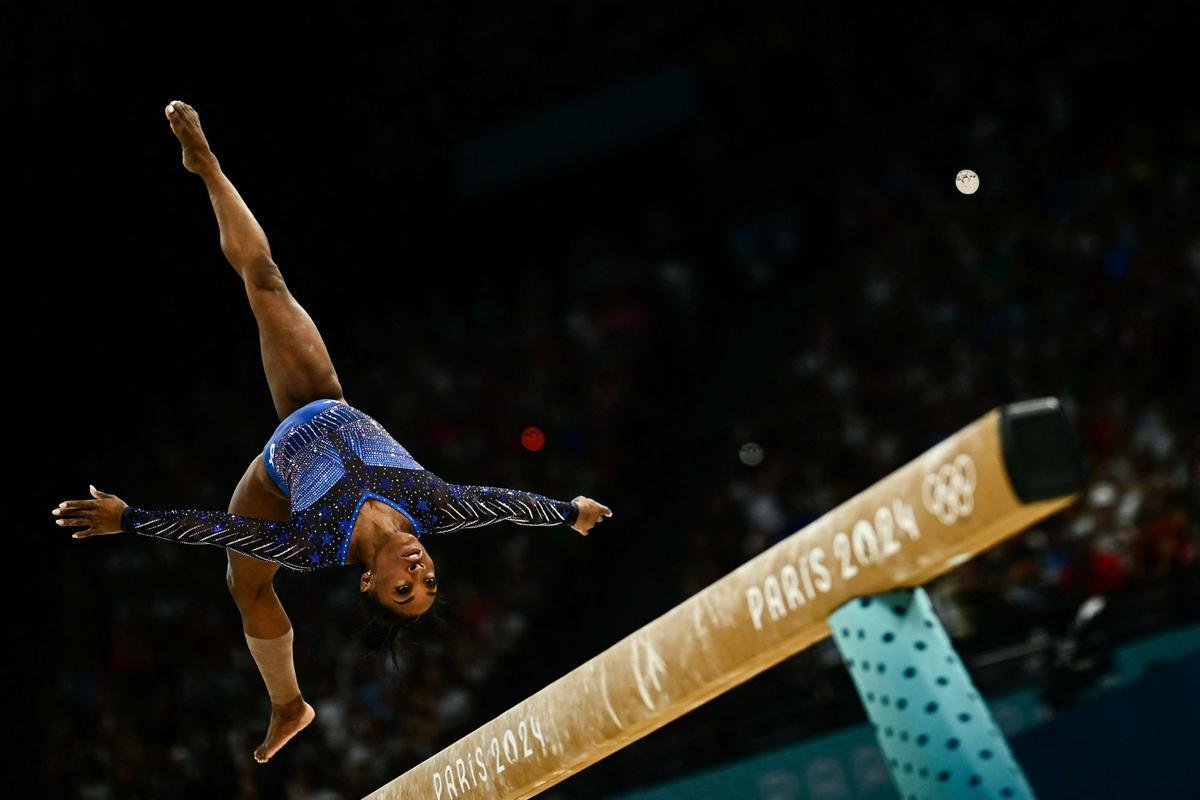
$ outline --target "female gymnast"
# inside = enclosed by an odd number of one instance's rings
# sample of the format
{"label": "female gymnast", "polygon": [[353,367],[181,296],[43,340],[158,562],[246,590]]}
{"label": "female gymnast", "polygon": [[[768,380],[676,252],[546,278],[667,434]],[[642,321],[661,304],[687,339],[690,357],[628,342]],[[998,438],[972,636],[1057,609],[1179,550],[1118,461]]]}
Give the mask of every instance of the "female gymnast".
{"label": "female gymnast", "polygon": [[172,101],[164,110],[172,131],[181,143],[183,166],[203,179],[219,225],[221,250],[242,280],[258,327],[261,355],[271,396],[281,423],[242,476],[226,512],[196,509],[159,511],[130,506],[117,497],[89,486],[92,499],[63,501],[53,512],[59,525],[81,528],[73,538],[130,532],[181,542],[225,547],[228,559],[226,581],[241,615],[246,640],[266,685],[273,709],[266,737],[253,756],[263,764],[316,716],[299,689],[292,662],[293,626],[273,589],[273,576],[280,566],[300,572],[348,564],[365,564],[358,586],[370,618],[389,620],[388,643],[399,625],[423,614],[434,602],[439,587],[434,562],[420,537],[507,521],[534,526],[567,525],[582,534],[613,513],[608,507],[581,495],[568,503],[521,490],[450,484],[425,469],[374,419],[346,403],[331,359],[313,320],[292,296],[271,254],[266,236],[211,152],[196,111],[187,103]]}

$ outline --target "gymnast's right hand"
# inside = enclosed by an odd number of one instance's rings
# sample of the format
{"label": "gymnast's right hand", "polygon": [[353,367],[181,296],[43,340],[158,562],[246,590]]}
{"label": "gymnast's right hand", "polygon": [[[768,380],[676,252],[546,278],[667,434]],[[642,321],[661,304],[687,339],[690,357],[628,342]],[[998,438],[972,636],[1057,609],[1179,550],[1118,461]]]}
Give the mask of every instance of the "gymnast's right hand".
{"label": "gymnast's right hand", "polygon": [[57,522],[60,526],[81,527],[84,529],[73,534],[73,538],[85,538],[91,536],[121,533],[121,516],[127,504],[114,495],[102,492],[89,485],[93,500],[72,500],[64,501],[51,513],[58,517]]}

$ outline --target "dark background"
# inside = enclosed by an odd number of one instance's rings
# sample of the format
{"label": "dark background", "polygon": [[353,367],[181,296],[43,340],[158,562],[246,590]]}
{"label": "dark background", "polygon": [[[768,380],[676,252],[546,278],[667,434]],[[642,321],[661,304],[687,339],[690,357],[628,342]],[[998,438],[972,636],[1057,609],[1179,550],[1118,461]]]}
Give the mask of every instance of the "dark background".
{"label": "dark background", "polygon": [[[1110,595],[1112,642],[1196,619],[1198,198],[1200,122],[1192,81],[1197,12],[1188,4],[1108,3],[1007,13],[964,6],[942,13],[867,4],[548,3],[329,4],[311,14],[202,7],[147,13],[59,3],[3,14],[9,152],[9,352],[15,356],[16,446],[12,687],[38,707],[17,751],[21,770],[54,797],[356,797],[458,738],[1001,402],[1060,395],[1077,426],[1089,476],[1088,500],[932,587],[967,657],[1046,631],[1058,636],[1084,596]],[[268,703],[223,582],[224,553],[125,536],[75,542],[50,523],[49,509],[95,485],[139,506],[225,508],[237,479],[277,424],[261,371],[254,322],[236,275],[223,260],[201,180],[185,172],[162,109],[173,98],[195,105],[219,160],[260,221],[292,291],[319,324],[350,402],[378,419],[426,466],[449,480],[598,498],[616,513],[594,536],[502,525],[430,542],[448,595],[445,625],[417,631],[403,676],[356,656],[355,570],[278,577],[275,585],[295,625],[297,672],[319,719],[264,768],[248,756],[266,728]],[[862,719],[861,707],[827,647],[797,657],[554,789],[553,797],[599,797]],[[980,193],[960,196],[952,181],[962,167],[980,173]],[[523,451],[519,432],[529,424],[547,431],[545,451]],[[743,442],[760,442],[767,458],[753,469],[737,461]]]}

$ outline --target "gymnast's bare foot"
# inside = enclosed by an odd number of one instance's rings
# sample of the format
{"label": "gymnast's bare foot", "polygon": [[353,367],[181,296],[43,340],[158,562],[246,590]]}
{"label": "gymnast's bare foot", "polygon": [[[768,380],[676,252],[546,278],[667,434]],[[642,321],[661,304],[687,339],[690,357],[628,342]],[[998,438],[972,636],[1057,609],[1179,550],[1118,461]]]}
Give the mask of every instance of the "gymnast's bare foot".
{"label": "gymnast's bare foot", "polygon": [[183,164],[188,171],[198,174],[217,168],[218,163],[210,148],[201,127],[198,114],[192,106],[174,99],[166,107],[165,112],[173,132],[181,143]]}
{"label": "gymnast's bare foot", "polygon": [[265,763],[285,744],[295,735],[315,719],[315,710],[299,696],[296,700],[284,705],[272,705],[272,713],[267,734],[263,742],[254,752],[255,761]]}

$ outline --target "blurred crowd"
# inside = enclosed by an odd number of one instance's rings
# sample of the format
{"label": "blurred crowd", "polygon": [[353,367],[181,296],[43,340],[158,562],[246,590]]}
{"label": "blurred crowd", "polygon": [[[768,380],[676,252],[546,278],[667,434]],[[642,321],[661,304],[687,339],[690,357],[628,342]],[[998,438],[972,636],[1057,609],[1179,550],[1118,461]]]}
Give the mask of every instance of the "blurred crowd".
{"label": "blurred crowd", "polygon": [[[1169,140],[1132,118],[1114,127],[1104,146],[1057,158],[1079,134],[1066,85],[1041,86],[1042,116],[1008,130],[1003,107],[974,109],[967,129],[982,183],[975,197],[954,191],[954,171],[933,173],[897,146],[883,175],[848,166],[830,206],[835,246],[818,261],[802,245],[813,238],[803,200],[779,186],[714,222],[698,198],[665,194],[623,211],[641,216],[633,235],[590,219],[565,239],[530,243],[527,262],[560,264],[554,280],[526,267],[406,306],[404,318],[361,314],[321,323],[351,403],[380,420],[421,463],[451,481],[523,488],[563,499],[586,493],[615,508],[614,527],[663,538],[654,567],[664,611],[1001,403],[1051,394],[1063,399],[1084,453],[1087,487],[1080,503],[933,582],[928,588],[947,628],[968,658],[1042,634],[1061,635],[1085,599],[1101,594],[1116,610],[1113,639],[1129,639],[1197,619],[1200,463],[1195,317],[1200,298],[1199,120],[1187,119]],[[341,570],[276,580],[296,633],[296,670],[317,720],[264,769],[249,756],[267,728],[269,703],[224,586],[222,552],[125,537],[63,566],[70,639],[47,699],[50,715],[44,767],[57,796],[104,800],[128,797],[348,798],[362,796],[498,713],[495,686],[519,680],[521,660],[545,643],[556,595],[582,579],[576,534],[505,526],[429,543],[450,588],[443,616],[415,628],[399,674],[355,648],[356,584]],[[239,473],[274,426],[257,362],[243,358],[233,373],[211,377],[239,390],[180,395],[149,413],[127,446],[155,464],[136,478],[139,506],[225,508]],[[757,678],[760,689],[821,683],[837,663],[826,648]],[[699,410],[654,407],[682,380]],[[546,450],[528,453],[518,442],[527,423],[547,431]],[[664,475],[683,462],[705,481],[680,487]],[[1014,175],[1056,175],[1033,192]],[[725,719],[725,741],[740,739],[737,719]],[[706,432],[703,437],[669,420],[686,417]],[[355,347],[395,335],[394,348]],[[701,377],[679,375],[680,363],[704,369]]]}

